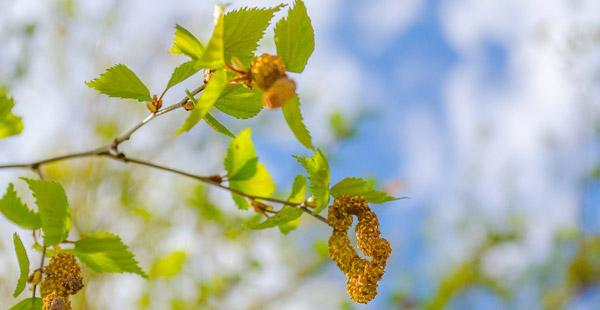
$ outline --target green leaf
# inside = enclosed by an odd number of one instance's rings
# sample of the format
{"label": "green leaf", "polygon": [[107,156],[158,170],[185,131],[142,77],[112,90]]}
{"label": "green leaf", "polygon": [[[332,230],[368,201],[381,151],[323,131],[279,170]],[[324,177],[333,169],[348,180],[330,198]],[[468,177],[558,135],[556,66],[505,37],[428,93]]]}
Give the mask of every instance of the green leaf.
{"label": "green leaf", "polygon": [[299,97],[297,95],[285,104],[282,108],[283,115],[290,128],[300,143],[309,149],[314,150],[314,147],[312,143],[312,139],[308,130],[303,122],[303,118],[301,113]]}
{"label": "green leaf", "polygon": [[[244,193],[256,196],[267,197],[271,195],[275,190],[275,185],[264,165],[258,162],[251,139],[251,129],[245,129],[236,138],[232,140],[228,149],[224,164],[229,180],[229,186]],[[249,205],[246,199],[236,194],[232,194],[234,200],[240,209],[248,209]]]}
{"label": "green leaf", "polygon": [[42,310],[43,305],[43,301],[42,298],[37,297],[35,298],[28,298],[23,300],[14,306],[9,309],[10,310]]}
{"label": "green leaf", "polygon": [[58,182],[23,178],[28,183],[29,187],[32,191],[38,207],[43,232],[44,246],[52,246],[57,245],[66,239],[72,226],[70,212],[67,197],[63,188]]}
{"label": "green leaf", "polygon": [[329,192],[330,172],[328,164],[326,159],[319,149],[311,158],[303,158],[298,156],[294,156],[303,166],[309,174],[310,185],[309,187],[311,191],[315,196],[317,206],[313,212],[313,214],[317,214],[326,208],[329,201]]}
{"label": "green leaf", "polygon": [[255,154],[255,149],[251,140],[251,129],[245,129],[238,136],[231,141],[225,159],[225,168],[228,173],[227,175],[230,180],[244,180],[249,178],[256,173],[256,168],[258,161],[258,159]]}
{"label": "green leaf", "polygon": [[15,290],[13,294],[15,298],[25,289],[29,274],[29,268],[30,262],[27,256],[27,253],[23,244],[20,238],[17,233],[14,233],[13,238],[14,245],[19,265],[20,271],[20,276]]}
{"label": "green leaf", "polygon": [[229,12],[224,17],[224,49],[225,61],[229,62],[232,56],[236,56],[244,65],[249,66],[258,45],[258,41],[262,38],[269,23],[272,18],[274,13],[278,11],[284,5],[280,5],[271,9],[251,8],[246,7]]}
{"label": "green leaf", "polygon": [[371,203],[378,204],[383,203],[388,201],[397,200],[398,198],[393,197],[384,192],[380,191],[374,189],[372,185],[368,182],[360,178],[349,177],[342,180],[330,188],[330,192],[333,197],[337,197],[342,195],[357,196],[362,196],[366,200]]}
{"label": "green leaf", "polygon": [[105,232],[96,232],[81,239],[75,243],[75,254],[83,263],[91,269],[97,272],[122,273],[125,272],[134,273],[146,278],[148,278],[139,266],[133,255],[117,235]]}
{"label": "green leaf", "polygon": [[202,120],[215,103],[220,96],[227,83],[227,77],[225,71],[218,69],[209,81],[197,102],[192,95],[187,91],[188,97],[194,104],[194,109],[190,111],[189,115],[184,123],[174,134],[178,135],[185,131],[189,131],[201,120]]}
{"label": "green leaf", "polygon": [[0,201],[0,211],[9,220],[23,228],[33,230],[41,229],[41,221],[39,215],[28,208],[20,199],[14,190],[14,186],[11,182],[8,187],[5,195]]}
{"label": "green leaf", "polygon": [[302,175],[297,175],[294,180],[294,181],[290,195],[287,200],[294,203],[301,203],[305,200],[306,192],[306,178]]}
{"label": "green leaf", "polygon": [[[45,252],[45,256],[48,258],[50,258],[54,257],[57,253],[56,251],[49,248],[46,248]],[[37,243],[33,243],[35,244],[31,247],[35,250],[41,253],[43,252],[44,247]],[[68,252],[72,250],[73,249],[61,249],[61,252]],[[74,252],[70,254],[74,254]]]}
{"label": "green leaf", "polygon": [[208,125],[216,131],[231,138],[235,138],[235,135],[230,131],[222,124],[210,114],[208,113],[207,113],[204,118]]}
{"label": "green leaf", "polygon": [[[285,234],[287,234],[291,231],[299,226],[301,217],[304,212],[302,209],[293,206],[285,205],[282,209],[273,216],[261,223],[253,223],[248,225],[252,229],[264,229],[279,226],[280,231]],[[297,175],[293,184],[292,191],[288,199],[288,201],[295,203],[300,203],[304,201],[306,190],[306,179],[301,175]]]}
{"label": "green leaf", "polygon": [[20,134],[24,127],[21,118],[17,116],[12,113],[12,109],[14,106],[14,101],[12,97],[8,97],[6,89],[4,87],[0,87],[0,139]]}
{"label": "green leaf", "polygon": [[[292,191],[287,200],[296,203],[301,203],[305,200],[307,183],[305,177],[301,175],[297,175],[295,179],[292,187]],[[279,229],[283,234],[287,234],[298,227],[301,222],[301,216],[298,216],[297,218],[286,223],[279,224]]]}
{"label": "green leaf", "polygon": [[149,276],[152,278],[162,277],[165,278],[170,278],[180,273],[183,267],[186,257],[186,252],[180,251],[176,251],[156,261],[152,267]]}
{"label": "green leaf", "polygon": [[168,89],[182,82],[197,73],[201,68],[196,61],[191,60],[180,65],[180,66],[176,67],[168,83],[167,88]]}
{"label": "green leaf", "polygon": [[254,117],[262,110],[263,106],[262,102],[263,92],[258,89],[249,89],[242,85],[228,85],[215,104],[215,107],[224,113],[239,119],[246,119]]}
{"label": "green leaf", "polygon": [[299,208],[286,205],[278,212],[263,222],[249,227],[252,229],[264,229],[273,227],[284,224],[297,219],[302,215],[303,211]]}
{"label": "green leaf", "polygon": [[174,43],[169,53],[178,54],[183,54],[188,56],[194,59],[200,58],[203,54],[205,49],[201,42],[192,34],[187,30],[183,27],[176,23],[176,29],[174,39]]}
{"label": "green leaf", "polygon": [[203,68],[214,69],[222,68],[225,64],[224,57],[224,43],[223,39],[224,33],[224,27],[223,8],[216,4],[215,9],[215,14],[217,17],[217,19],[213,33],[208,43],[204,52],[198,61],[198,65]]}
{"label": "green leaf", "polygon": [[308,60],[314,49],[314,31],[303,0],[297,0],[293,8],[289,9],[287,18],[281,19],[276,25],[274,30],[275,34],[274,38],[277,49],[277,54],[281,56],[286,66],[287,71],[299,73],[303,71]]}
{"label": "green leaf", "polygon": [[134,72],[122,64],[118,64],[110,68],[109,68],[97,78],[89,82],[86,82],[86,85],[97,90],[98,91],[111,97],[134,99],[143,102],[148,101],[152,101],[149,90],[135,74]]}

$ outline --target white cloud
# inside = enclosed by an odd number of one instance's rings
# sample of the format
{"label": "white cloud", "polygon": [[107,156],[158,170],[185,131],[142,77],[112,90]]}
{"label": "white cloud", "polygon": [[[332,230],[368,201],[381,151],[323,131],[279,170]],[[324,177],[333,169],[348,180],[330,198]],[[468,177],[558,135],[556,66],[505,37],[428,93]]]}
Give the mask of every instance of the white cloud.
{"label": "white cloud", "polygon": [[376,53],[386,46],[386,43],[402,34],[414,23],[419,19],[426,5],[423,0],[375,0],[373,1],[363,1],[353,8],[353,20],[358,30],[358,37],[357,39],[366,50],[371,52]]}

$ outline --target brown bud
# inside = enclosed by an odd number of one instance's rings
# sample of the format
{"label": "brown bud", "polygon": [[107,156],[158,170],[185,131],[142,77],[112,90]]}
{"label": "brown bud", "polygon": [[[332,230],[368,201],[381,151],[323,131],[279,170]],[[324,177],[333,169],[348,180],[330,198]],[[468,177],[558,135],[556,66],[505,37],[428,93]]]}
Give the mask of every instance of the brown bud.
{"label": "brown bud", "polygon": [[209,178],[208,179],[213,182],[219,184],[221,184],[223,181],[223,177],[219,175],[212,175],[207,177]]}

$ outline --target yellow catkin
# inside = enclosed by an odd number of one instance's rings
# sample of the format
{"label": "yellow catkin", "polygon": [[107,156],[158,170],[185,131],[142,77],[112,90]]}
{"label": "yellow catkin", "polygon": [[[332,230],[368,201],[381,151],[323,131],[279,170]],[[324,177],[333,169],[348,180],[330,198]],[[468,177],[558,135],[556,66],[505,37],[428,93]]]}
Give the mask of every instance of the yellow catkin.
{"label": "yellow catkin", "polygon": [[59,296],[66,296],[73,295],[80,291],[84,286],[81,270],[79,264],[74,256],[67,253],[61,252],[52,258],[44,270],[47,276],[42,283],[40,290],[43,297],[53,293],[57,294]]}
{"label": "yellow catkin", "polygon": [[68,296],[61,295],[56,292],[54,292],[47,294],[43,299],[43,305],[42,310],[71,310],[71,304],[69,300]]}
{"label": "yellow catkin", "polygon": [[[338,267],[348,278],[346,288],[349,295],[353,301],[366,304],[376,296],[378,284],[383,275],[387,260],[391,252],[391,247],[388,241],[380,237],[379,223],[377,218],[363,198],[358,196],[351,197],[343,195],[335,199],[333,205],[329,207],[328,220],[333,232],[329,240],[329,257],[336,262]],[[350,242],[347,232],[353,222],[353,215],[357,216],[358,222],[355,228],[359,248],[365,255],[371,257],[370,261],[360,257]]]}

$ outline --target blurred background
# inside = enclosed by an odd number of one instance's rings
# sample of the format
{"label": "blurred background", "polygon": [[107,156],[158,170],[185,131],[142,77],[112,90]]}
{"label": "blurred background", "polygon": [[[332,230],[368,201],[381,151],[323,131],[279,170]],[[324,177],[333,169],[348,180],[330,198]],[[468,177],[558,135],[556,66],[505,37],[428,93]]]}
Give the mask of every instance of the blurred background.
{"label": "blurred background", "polygon": [[[300,228],[286,236],[275,229],[254,232],[244,225],[253,212],[236,210],[230,194],[171,174],[97,158],[74,160],[44,167],[45,175],[65,185],[75,225],[70,239],[99,230],[119,234],[151,277],[149,282],[135,275],[97,274],[84,269],[87,289],[73,298],[73,309],[599,309],[600,305],[600,113],[600,2],[595,0],[488,0],[419,0],[327,1],[305,0],[315,31],[316,47],[304,73],[292,76],[297,82],[307,126],[329,159],[333,184],[346,176],[368,177],[390,193],[411,198],[372,207],[381,220],[381,232],[394,248],[376,298],[368,305],[352,304],[345,290],[345,277],[327,257],[328,227],[306,215]],[[0,141],[0,164],[27,161],[96,148],[136,124],[148,114],[143,104],[103,97],[83,84],[118,62],[128,65],[155,94],[163,90],[174,67],[187,59],[169,53],[176,22],[206,42],[212,32],[213,1],[144,1],[0,0],[0,84],[7,85],[16,103],[14,113],[24,118],[23,134]],[[229,140],[202,124],[177,138],[172,135],[186,117],[186,111],[176,111],[152,121],[119,148],[128,155],[203,175],[223,173],[223,159]],[[257,154],[277,184],[277,194],[286,198],[295,175],[304,171],[291,154],[310,155],[292,136],[279,111],[265,111],[252,120],[234,121],[224,114],[217,115],[234,133],[251,126]],[[0,218],[0,308],[5,309],[18,302],[11,297],[19,273],[10,235],[17,230],[27,247],[34,243],[27,232]],[[20,176],[36,177],[28,170],[2,170],[0,176],[2,192],[11,181],[31,207],[33,200]],[[168,92],[164,104],[174,103],[202,80],[200,74]],[[229,10],[247,6],[273,6],[281,2],[233,0]],[[258,53],[275,51],[271,26]],[[28,247],[32,262],[39,260],[39,253]],[[285,14],[286,8],[275,15],[273,22]]]}

